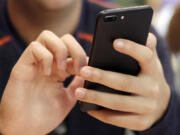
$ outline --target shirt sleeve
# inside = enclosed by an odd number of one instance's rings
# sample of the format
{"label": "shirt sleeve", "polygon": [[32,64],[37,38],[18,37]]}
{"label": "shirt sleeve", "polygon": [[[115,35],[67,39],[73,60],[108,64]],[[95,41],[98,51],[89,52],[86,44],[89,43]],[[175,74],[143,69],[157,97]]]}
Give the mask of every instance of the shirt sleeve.
{"label": "shirt sleeve", "polygon": [[177,93],[175,89],[174,80],[174,76],[171,64],[170,57],[170,56],[166,42],[153,30],[152,31],[156,36],[158,40],[157,49],[158,54],[162,64],[164,70],[164,74],[167,81],[171,89],[171,96],[170,100],[169,105],[166,112],[162,118],[161,120],[154,124],[151,128],[147,130],[142,132],[138,132],[139,135],[178,135],[180,132],[180,98]]}

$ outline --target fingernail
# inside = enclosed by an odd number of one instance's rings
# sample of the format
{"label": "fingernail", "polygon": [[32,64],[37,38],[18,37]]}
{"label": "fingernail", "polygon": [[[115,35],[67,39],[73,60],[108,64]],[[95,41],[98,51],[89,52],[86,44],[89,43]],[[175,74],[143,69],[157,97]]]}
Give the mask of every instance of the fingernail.
{"label": "fingernail", "polygon": [[78,88],[75,93],[75,95],[78,96],[76,97],[81,99],[85,97],[86,93],[84,89]]}
{"label": "fingernail", "polygon": [[92,73],[91,70],[87,69],[83,69],[82,72],[83,77],[87,77],[86,78],[90,77]]}
{"label": "fingernail", "polygon": [[61,61],[63,62],[59,62],[58,67],[60,70],[65,70],[66,68],[66,61]]}
{"label": "fingernail", "polygon": [[124,46],[124,45],[123,41],[119,40],[116,40],[115,42],[115,46],[118,48],[123,48]]}

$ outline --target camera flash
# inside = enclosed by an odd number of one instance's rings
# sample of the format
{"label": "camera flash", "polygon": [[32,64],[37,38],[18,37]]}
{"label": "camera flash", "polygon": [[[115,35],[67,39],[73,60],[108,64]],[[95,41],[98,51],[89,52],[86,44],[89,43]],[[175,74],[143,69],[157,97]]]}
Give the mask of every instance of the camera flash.
{"label": "camera flash", "polygon": [[125,16],[121,16],[121,20],[124,20]]}

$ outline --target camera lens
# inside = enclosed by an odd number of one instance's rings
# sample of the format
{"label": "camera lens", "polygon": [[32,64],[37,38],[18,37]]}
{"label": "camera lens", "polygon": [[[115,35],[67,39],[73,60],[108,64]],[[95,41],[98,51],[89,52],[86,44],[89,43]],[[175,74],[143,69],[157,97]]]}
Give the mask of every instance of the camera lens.
{"label": "camera lens", "polygon": [[115,15],[111,15],[113,16],[105,16],[104,18],[104,22],[113,22],[117,20],[117,16]]}

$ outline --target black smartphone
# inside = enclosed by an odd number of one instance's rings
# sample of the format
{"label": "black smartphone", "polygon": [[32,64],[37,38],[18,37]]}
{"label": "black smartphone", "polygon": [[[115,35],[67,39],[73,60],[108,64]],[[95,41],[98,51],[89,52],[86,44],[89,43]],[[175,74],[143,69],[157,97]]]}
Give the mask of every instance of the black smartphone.
{"label": "black smartphone", "polygon": [[[99,13],[97,17],[96,26],[93,42],[90,55],[89,64],[87,65],[94,67],[105,70],[127,74],[134,75],[134,76],[138,75],[139,71],[140,71],[140,67],[137,61],[131,57],[121,53],[117,52],[113,47],[113,41],[118,38],[121,38],[133,41],[142,45],[145,45],[147,40],[148,35],[151,24],[153,14],[153,10],[152,7],[148,6],[137,6],[139,7],[122,8],[105,10]],[[84,86],[85,88],[104,92],[109,92],[119,94],[131,94],[129,93],[121,92],[99,84],[87,81],[85,81],[85,85]],[[84,102],[80,102],[80,109],[84,112],[92,110],[102,109],[103,107],[93,104],[86,103]]]}

